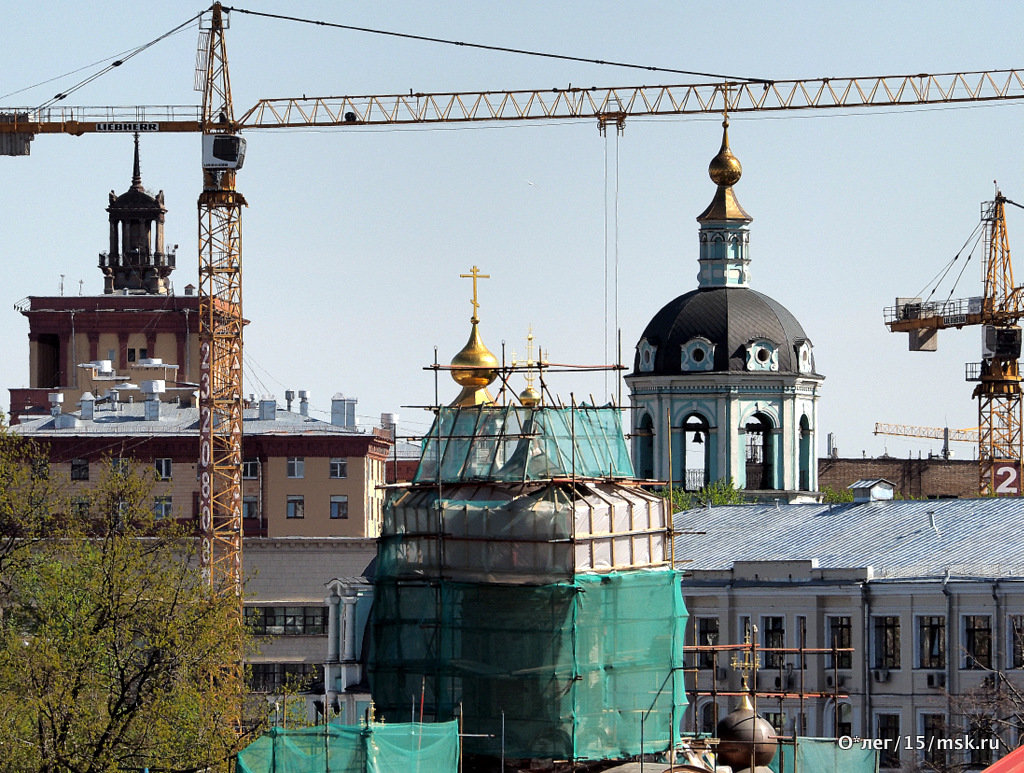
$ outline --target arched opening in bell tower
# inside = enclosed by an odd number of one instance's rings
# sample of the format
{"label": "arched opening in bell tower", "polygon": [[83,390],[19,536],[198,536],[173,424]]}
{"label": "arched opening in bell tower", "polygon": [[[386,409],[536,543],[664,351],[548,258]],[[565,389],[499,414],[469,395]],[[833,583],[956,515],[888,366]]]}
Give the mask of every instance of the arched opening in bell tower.
{"label": "arched opening in bell tower", "polygon": [[799,486],[800,490],[807,491],[811,490],[811,469],[812,459],[811,442],[812,434],[807,416],[803,415],[800,420],[799,453]]}
{"label": "arched opening in bell tower", "polygon": [[650,480],[654,478],[654,433],[653,420],[649,413],[644,413],[640,420],[634,433],[636,439],[635,443],[636,453],[636,473],[639,478]]}
{"label": "arched opening in bell tower", "polygon": [[705,487],[709,482],[709,464],[711,456],[710,447],[710,425],[706,418],[693,412],[686,417],[681,428],[683,457],[681,461],[682,473],[680,480],[685,491],[697,491]]}
{"label": "arched opening in bell tower", "polygon": [[754,414],[745,426],[746,436],[746,490],[767,490],[776,488],[774,477],[774,438],[772,420],[766,415],[759,412]]}

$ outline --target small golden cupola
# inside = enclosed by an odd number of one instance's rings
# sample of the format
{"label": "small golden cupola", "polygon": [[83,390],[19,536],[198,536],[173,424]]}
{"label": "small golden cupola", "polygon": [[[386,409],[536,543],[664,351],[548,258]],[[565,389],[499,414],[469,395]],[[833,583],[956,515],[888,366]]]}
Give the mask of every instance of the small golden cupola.
{"label": "small golden cupola", "polygon": [[698,222],[738,220],[749,222],[753,219],[739,204],[732,187],[741,179],[742,167],[738,159],[730,150],[728,138],[728,116],[723,121],[723,136],[721,148],[718,153],[710,162],[708,172],[711,179],[718,187],[712,202],[702,214],[697,217]]}
{"label": "small golden cupola", "polygon": [[531,408],[540,405],[542,401],[542,394],[534,387],[534,368],[537,364],[533,358],[533,344],[534,338],[531,327],[527,336],[527,359],[525,363],[527,387],[518,395],[521,404],[525,407]]}
{"label": "small golden cupola", "polygon": [[471,278],[473,282],[473,314],[471,318],[471,332],[467,344],[451,359],[452,377],[462,387],[462,391],[452,403],[452,407],[466,407],[485,404],[494,404],[494,399],[486,388],[497,378],[499,363],[497,359],[483,343],[478,330],[478,311],[477,280],[490,277],[479,273],[478,267],[473,266],[469,274],[461,274],[460,278]]}

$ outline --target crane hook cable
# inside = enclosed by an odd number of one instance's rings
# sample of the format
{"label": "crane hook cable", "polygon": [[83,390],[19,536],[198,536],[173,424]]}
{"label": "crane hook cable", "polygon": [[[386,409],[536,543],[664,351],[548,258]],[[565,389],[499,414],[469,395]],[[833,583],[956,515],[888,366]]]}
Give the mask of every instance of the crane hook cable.
{"label": "crane hook cable", "polygon": [[769,79],[731,76],[715,73],[704,72],[597,59],[476,43],[370,28],[285,15],[225,6],[224,10],[279,20],[296,22],[346,30],[477,49],[554,59],[645,70],[653,72],[663,72],[696,76],[719,80],[769,84],[773,82]]}

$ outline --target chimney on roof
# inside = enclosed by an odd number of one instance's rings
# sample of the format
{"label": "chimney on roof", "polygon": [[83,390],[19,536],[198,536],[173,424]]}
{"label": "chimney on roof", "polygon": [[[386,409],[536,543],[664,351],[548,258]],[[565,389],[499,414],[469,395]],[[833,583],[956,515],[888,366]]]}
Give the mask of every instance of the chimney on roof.
{"label": "chimney on roof", "polygon": [[300,403],[300,414],[303,416],[308,417],[309,413],[309,394],[308,390],[299,390],[298,395]]}
{"label": "chimney on roof", "polygon": [[165,380],[146,380],[141,382],[140,388],[145,396],[144,409],[144,417],[145,421],[160,421],[160,395],[166,391]]}
{"label": "chimney on roof", "polygon": [[285,390],[286,410],[291,413],[292,410],[292,404],[295,398],[295,391],[289,389]]}
{"label": "chimney on roof", "polygon": [[398,414],[387,412],[382,414],[380,419],[382,428],[390,433],[392,441],[396,440],[397,434],[397,423],[399,418]]}
{"label": "chimney on roof", "polygon": [[331,425],[350,428],[356,428],[355,408],[357,402],[357,398],[347,398],[341,393],[336,393],[332,398]]}
{"label": "chimney on roof", "polygon": [[61,414],[61,407],[64,400],[64,395],[60,392],[53,392],[48,394],[48,398],[50,403],[50,412],[51,416],[56,417]]}
{"label": "chimney on roof", "polygon": [[80,415],[82,420],[91,421],[94,419],[95,402],[95,398],[91,392],[87,391],[81,395],[80,402]]}
{"label": "chimney on roof", "polygon": [[273,395],[265,395],[261,397],[259,404],[259,411],[258,418],[262,421],[272,421],[276,419],[276,400]]}

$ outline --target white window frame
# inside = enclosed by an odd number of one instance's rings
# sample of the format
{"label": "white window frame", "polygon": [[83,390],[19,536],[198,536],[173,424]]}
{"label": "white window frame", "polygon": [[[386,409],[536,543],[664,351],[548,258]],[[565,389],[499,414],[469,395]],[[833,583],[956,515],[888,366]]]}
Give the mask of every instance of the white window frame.
{"label": "white window frame", "polygon": [[331,457],[329,464],[329,477],[332,479],[345,479],[348,477],[347,472],[347,459],[343,457]]}
{"label": "white window frame", "polygon": [[157,480],[162,481],[168,481],[173,479],[173,458],[163,457],[154,459],[154,465]]}
{"label": "white window frame", "polygon": [[286,466],[287,477],[291,479],[300,479],[304,478],[304,470],[305,456],[295,456],[293,457],[287,457]]}
{"label": "white window frame", "polygon": [[287,495],[286,504],[286,518],[295,520],[304,519],[304,495]]}

